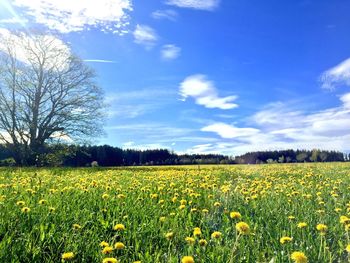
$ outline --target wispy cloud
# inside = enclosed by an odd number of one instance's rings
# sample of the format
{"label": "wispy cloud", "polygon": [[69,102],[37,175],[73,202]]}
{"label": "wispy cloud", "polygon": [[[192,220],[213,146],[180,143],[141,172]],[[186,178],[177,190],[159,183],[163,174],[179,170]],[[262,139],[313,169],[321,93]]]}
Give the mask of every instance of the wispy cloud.
{"label": "wispy cloud", "polygon": [[96,27],[114,33],[123,34],[127,32],[127,27],[129,23],[129,17],[128,12],[132,10],[131,0],[97,0],[81,1],[59,0],[14,0],[12,2],[13,6],[20,8],[26,14],[27,18],[33,20],[33,22],[47,26],[50,29],[65,33],[81,31],[90,27]]}
{"label": "wispy cloud", "polygon": [[208,78],[204,75],[197,74],[199,75],[193,75],[186,78],[180,85],[179,91],[184,101],[189,97],[191,97],[195,99],[196,104],[204,106],[208,108],[217,108],[225,110],[232,109],[238,107],[238,105],[232,102],[238,97],[236,96],[219,97],[217,90],[213,82],[207,79]]}
{"label": "wispy cloud", "polygon": [[4,19],[0,19],[0,24],[20,24],[22,25],[27,23],[28,21],[27,19],[23,18],[15,17],[11,17],[13,18]]}
{"label": "wispy cloud", "polygon": [[149,142],[163,144],[170,144],[177,140],[176,138],[187,136],[191,134],[194,130],[189,128],[177,127],[161,123],[151,123],[131,123],[106,127],[106,131],[109,133],[117,131],[120,138],[129,138],[128,141],[134,141],[137,137],[140,144],[149,144]]}
{"label": "wispy cloud", "polygon": [[211,11],[215,10],[218,6],[220,2],[219,0],[167,0],[165,3],[169,5],[171,5],[186,8],[190,8],[194,9]]}
{"label": "wispy cloud", "polygon": [[94,59],[84,59],[84,62],[100,63],[116,63],[116,61],[110,60]]}
{"label": "wispy cloud", "polygon": [[322,88],[333,90],[336,86],[341,85],[345,85],[350,86],[350,57],[339,64],[332,68],[326,71],[321,75],[320,80],[322,84]]}
{"label": "wispy cloud", "polygon": [[108,112],[110,118],[127,119],[133,119],[140,116],[153,112],[163,107],[167,107],[173,101],[176,96],[176,90],[169,89],[163,88],[146,88],[144,89],[140,89],[129,91],[118,91],[120,92],[106,94],[106,99],[105,103],[109,105],[109,114]]}
{"label": "wispy cloud", "polygon": [[[309,113],[301,111],[296,111],[285,103],[276,103],[268,105],[261,111],[259,111],[249,118],[252,126],[242,125],[239,128],[234,125],[223,123],[216,123],[203,127],[200,131],[216,133],[222,140],[209,144],[204,147],[201,144],[197,147],[206,152],[218,152],[236,155],[251,151],[266,150],[291,149],[312,149],[317,148],[321,149],[345,151],[350,150],[350,92],[339,97],[341,103],[340,106]],[[189,150],[193,151],[198,148],[192,146]]]}
{"label": "wispy cloud", "polygon": [[253,128],[238,128],[232,125],[227,124],[219,122],[220,123],[215,123],[204,127],[200,130],[206,132],[212,132],[216,133],[223,138],[228,139],[238,138],[245,137],[253,136],[261,132],[257,129]]}
{"label": "wispy cloud", "polygon": [[141,45],[145,46],[148,49],[152,48],[154,46],[158,39],[158,37],[154,29],[146,25],[137,25],[133,33],[134,37],[134,42]]}
{"label": "wispy cloud", "polygon": [[151,13],[152,18],[160,20],[161,19],[166,19],[172,21],[176,21],[177,17],[178,17],[178,13],[174,10],[170,9],[165,9],[167,10],[157,10]]}
{"label": "wispy cloud", "polygon": [[164,60],[173,60],[179,57],[181,52],[181,48],[176,46],[177,45],[171,44],[167,44],[169,45],[163,45],[162,49],[161,50],[161,55]]}

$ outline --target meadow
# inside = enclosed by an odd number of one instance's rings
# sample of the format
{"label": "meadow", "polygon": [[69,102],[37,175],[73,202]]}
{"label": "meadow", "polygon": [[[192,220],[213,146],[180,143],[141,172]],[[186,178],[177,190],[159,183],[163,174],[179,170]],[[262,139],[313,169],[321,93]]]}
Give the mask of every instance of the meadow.
{"label": "meadow", "polygon": [[0,262],[98,262],[109,263],[158,262],[187,263],[198,262],[213,263],[226,262],[230,263],[243,262],[349,262],[350,244],[348,231],[350,227],[350,163],[318,163],[312,164],[291,164],[212,166],[134,167],[126,168],[40,169],[28,168],[0,169]]}

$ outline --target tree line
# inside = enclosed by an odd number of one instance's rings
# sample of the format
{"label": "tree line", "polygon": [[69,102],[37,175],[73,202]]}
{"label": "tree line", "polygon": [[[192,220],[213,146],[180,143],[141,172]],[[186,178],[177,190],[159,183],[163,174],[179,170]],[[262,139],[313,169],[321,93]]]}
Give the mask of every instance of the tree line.
{"label": "tree line", "polygon": [[[44,150],[36,156],[34,165],[39,167],[50,166],[84,167],[89,166],[125,166],[148,165],[179,165],[202,164],[252,164],[275,163],[325,162],[341,162],[348,161],[350,156],[338,151],[308,150],[259,151],[257,152],[251,152],[235,157],[218,154],[180,154],[164,149],[143,150],[129,149],[123,149],[106,145],[99,146],[83,145],[51,144],[47,144]],[[23,165],[16,163],[11,147],[2,144],[0,147],[0,166],[10,166]]]}

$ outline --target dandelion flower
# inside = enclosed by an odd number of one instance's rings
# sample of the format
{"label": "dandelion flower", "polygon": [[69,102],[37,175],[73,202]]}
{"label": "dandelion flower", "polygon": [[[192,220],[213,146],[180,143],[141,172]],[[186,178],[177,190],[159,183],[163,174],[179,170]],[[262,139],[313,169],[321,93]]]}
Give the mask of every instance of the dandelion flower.
{"label": "dandelion flower", "polygon": [[43,205],[47,203],[47,200],[43,199],[41,199],[41,201],[40,199],[38,203],[41,205]]}
{"label": "dandelion flower", "polygon": [[244,222],[240,222],[236,224],[236,229],[239,233],[244,235],[249,233],[250,229],[249,225],[246,223]]}
{"label": "dandelion flower", "polygon": [[173,232],[169,232],[165,234],[165,237],[169,240],[170,240],[174,237],[174,233]]}
{"label": "dandelion flower", "polygon": [[73,252],[65,252],[67,253],[63,253],[61,257],[62,257],[63,260],[70,260],[74,258],[74,256],[75,256]]}
{"label": "dandelion flower", "polygon": [[117,263],[118,262],[116,258],[104,258],[102,262],[103,263]]}
{"label": "dandelion flower", "polygon": [[80,230],[82,227],[78,224],[73,224],[73,226],[72,226],[74,230]]}
{"label": "dandelion flower", "polygon": [[283,236],[285,237],[280,238],[280,243],[283,244],[288,243],[292,241],[292,238],[287,236]]}
{"label": "dandelion flower", "polygon": [[346,224],[350,222],[350,218],[349,218],[346,216],[340,216],[340,223],[342,224]]}
{"label": "dandelion flower", "polygon": [[350,253],[350,244],[347,245],[345,250],[349,253]]}
{"label": "dandelion flower", "polygon": [[301,223],[298,223],[297,227],[300,228],[305,228],[307,225],[307,223],[303,222],[299,222]]}
{"label": "dandelion flower", "polygon": [[222,233],[217,231],[216,231],[212,233],[211,236],[212,238],[217,239],[221,237],[222,235]]}
{"label": "dandelion flower", "polygon": [[113,247],[107,246],[103,248],[102,253],[105,254],[109,254],[113,251]]}
{"label": "dandelion flower", "polygon": [[197,228],[194,228],[193,235],[196,236],[201,236],[202,233],[200,228],[199,227],[195,227]]}
{"label": "dandelion flower", "polygon": [[307,263],[308,259],[307,261],[307,258],[304,253],[297,251],[293,252],[291,255],[291,259],[296,263]]}
{"label": "dandelion flower", "polygon": [[18,201],[15,203],[19,206],[21,206],[25,205],[25,202],[24,201]]}
{"label": "dandelion flower", "polygon": [[233,219],[237,219],[241,218],[241,214],[238,212],[231,212],[230,214],[230,218]]}
{"label": "dandelion flower", "polygon": [[192,256],[184,256],[181,261],[183,263],[194,263],[194,260]]}
{"label": "dandelion flower", "polygon": [[114,246],[115,249],[120,250],[124,249],[125,247],[125,245],[121,242],[117,242]]}
{"label": "dandelion flower", "polygon": [[191,237],[186,237],[185,240],[189,245],[193,245],[195,243],[195,239]]}
{"label": "dandelion flower", "polygon": [[316,229],[320,232],[322,233],[320,234],[325,234],[325,233],[328,229],[328,227],[324,224],[318,224],[316,227]]}
{"label": "dandelion flower", "polygon": [[108,247],[109,245],[107,242],[103,241],[100,243],[100,246],[104,247]]}
{"label": "dandelion flower", "polygon": [[117,231],[121,231],[125,230],[125,226],[122,224],[116,224],[113,229]]}
{"label": "dandelion flower", "polygon": [[204,247],[205,246],[207,245],[207,241],[204,239],[202,239],[198,241],[199,245]]}
{"label": "dandelion flower", "polygon": [[31,209],[28,207],[24,207],[20,210],[24,213],[29,213]]}

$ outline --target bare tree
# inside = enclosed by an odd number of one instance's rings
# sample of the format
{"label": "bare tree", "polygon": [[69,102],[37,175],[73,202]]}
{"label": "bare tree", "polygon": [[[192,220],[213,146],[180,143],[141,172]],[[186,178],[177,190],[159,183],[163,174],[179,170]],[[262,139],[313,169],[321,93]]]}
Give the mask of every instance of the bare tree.
{"label": "bare tree", "polygon": [[20,33],[2,32],[0,39],[0,141],[12,149],[16,160],[20,164],[34,164],[36,155],[44,148],[46,142],[64,139],[78,141],[83,140],[101,133],[101,125],[103,98],[101,89],[94,83],[95,73],[78,58],[72,54],[69,47],[62,41],[54,36],[41,34],[31,35]]}

